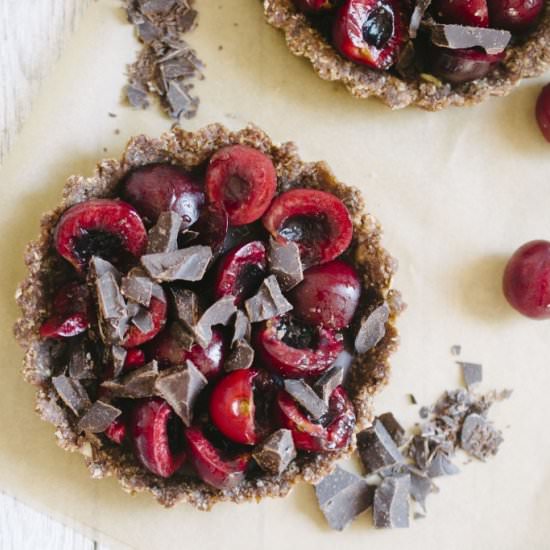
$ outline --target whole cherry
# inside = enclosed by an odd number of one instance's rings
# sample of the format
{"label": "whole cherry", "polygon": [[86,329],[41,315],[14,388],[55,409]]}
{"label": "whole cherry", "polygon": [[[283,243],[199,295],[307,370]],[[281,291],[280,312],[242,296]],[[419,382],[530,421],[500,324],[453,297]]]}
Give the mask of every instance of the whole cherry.
{"label": "whole cherry", "polygon": [[434,47],[430,50],[431,62],[431,70],[435,75],[452,84],[459,84],[482,78],[487,75],[492,68],[504,58],[504,52],[497,54],[490,54],[474,49],[459,49],[453,50],[445,48],[438,48]]}

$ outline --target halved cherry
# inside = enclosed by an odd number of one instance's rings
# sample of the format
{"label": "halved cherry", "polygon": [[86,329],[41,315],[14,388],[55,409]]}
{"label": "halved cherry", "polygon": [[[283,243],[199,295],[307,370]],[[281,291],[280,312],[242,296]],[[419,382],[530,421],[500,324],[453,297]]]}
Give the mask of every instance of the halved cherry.
{"label": "halved cherry", "polygon": [[120,417],[113,421],[105,431],[105,436],[109,438],[113,442],[120,445],[123,442],[127,435],[127,424],[125,420]]}
{"label": "halved cherry", "polygon": [[206,348],[202,348],[199,344],[194,344],[189,351],[181,346],[168,329],[164,331],[154,340],[150,344],[147,351],[151,359],[156,359],[161,366],[175,366],[185,364],[186,360],[191,360],[206,378],[210,380],[214,379],[221,373],[223,363],[225,356],[225,350],[224,341],[221,333],[217,328],[212,329],[213,336],[211,342]]}
{"label": "halved cherry", "polygon": [[316,452],[335,451],[343,448],[348,444],[355,429],[356,419],[352,403],[349,399],[345,390],[340,385],[332,393],[329,402],[329,411],[326,417],[319,423],[313,422],[288,393],[281,389],[277,396],[276,403],[279,419],[283,427],[291,430],[296,447],[302,450]]}
{"label": "halved cherry", "polygon": [[336,3],[335,0],[294,0],[295,5],[302,11],[309,13],[313,13],[331,10],[335,7]]}
{"label": "halved cherry", "polygon": [[256,149],[242,145],[233,145],[218,150],[211,158],[207,169],[205,185],[208,198],[211,203],[223,206],[227,212],[231,225],[242,225],[254,222],[262,216],[269,206],[276,190],[277,178],[273,163],[269,157]]}
{"label": "halved cherry", "polygon": [[132,206],[120,200],[102,199],[93,199],[75,205],[68,209],[61,217],[56,227],[54,238],[55,246],[59,254],[68,261],[80,272],[84,272],[91,257],[96,255],[115,263],[122,261],[125,255],[138,257],[144,253],[147,245],[147,233],[139,214]]}
{"label": "halved cherry", "polygon": [[133,408],[130,420],[130,434],[134,447],[136,456],[145,467],[152,472],[162,477],[167,478],[174,474],[185,462],[186,454],[184,450],[184,426],[179,418],[165,401],[159,398],[151,398],[138,401]]}
{"label": "halved cherry", "polygon": [[[222,251],[228,230],[229,226],[229,222],[228,215],[222,207],[212,204],[207,204],[201,211],[200,217],[191,229],[199,234],[192,242],[192,244],[200,244],[210,246],[214,255]],[[185,233],[181,237],[185,239]]]}
{"label": "halved cherry", "polygon": [[430,51],[431,69],[432,73],[446,81],[454,84],[458,84],[482,78],[499,62],[504,58],[505,53],[495,54],[488,54],[484,51],[473,49],[459,49],[453,50],[446,48],[439,48],[433,47]]}
{"label": "halved cherry", "polygon": [[229,489],[238,485],[244,480],[247,467],[250,461],[249,455],[243,455],[231,460],[227,460],[222,457],[220,452],[205,436],[201,429],[197,427],[192,427],[185,430],[185,435],[189,457],[197,472],[203,481],[218,489]]}
{"label": "halved cherry", "polygon": [[147,332],[141,332],[136,326],[131,325],[122,344],[126,348],[133,348],[139,346],[152,339],[162,330],[166,323],[167,315],[167,305],[165,300],[161,300],[153,296],[151,299],[148,310],[151,315],[153,328]]}
{"label": "halved cherry", "polygon": [[321,191],[309,189],[296,189],[281,194],[276,198],[263,218],[263,223],[266,229],[280,242],[293,241],[298,244],[303,261],[308,266],[327,262],[334,259],[347,249],[351,242],[353,230],[350,214],[342,201],[332,194]]}
{"label": "halved cherry", "polygon": [[286,378],[297,378],[315,376],[319,375],[331,365],[344,348],[342,335],[333,330],[319,326],[306,325],[289,316],[282,316],[262,323],[254,336],[255,347],[260,363],[272,371]]}
{"label": "halved cherry", "polygon": [[154,223],[163,211],[174,211],[182,217],[182,229],[187,228],[198,220],[201,208],[205,201],[205,197],[202,187],[189,175],[181,168],[168,164],[153,164],[137,168],[130,173],[124,181],[121,193],[122,197],[136,208],[140,215]]}
{"label": "halved cherry", "polygon": [[235,304],[239,304],[256,292],[266,274],[267,261],[265,245],[260,241],[254,241],[235,247],[223,257],[218,267],[214,288],[214,294],[216,299],[229,295],[235,296]]}
{"label": "halved cherry", "polygon": [[136,347],[128,349],[127,352],[124,363],[124,371],[129,371],[138,368],[142,366],[146,363],[145,352],[141,349]]}
{"label": "halved cherry", "polygon": [[456,24],[468,26],[489,27],[489,16],[487,0],[436,0],[432,4],[432,8],[438,21],[450,24]]}
{"label": "halved cherry", "polygon": [[218,382],[214,388],[210,398],[209,407],[210,417],[213,423],[223,435],[235,442],[247,445],[255,445],[258,441],[258,436],[255,424],[255,412],[253,383],[258,371],[246,369],[247,370],[237,370],[227,375]]}

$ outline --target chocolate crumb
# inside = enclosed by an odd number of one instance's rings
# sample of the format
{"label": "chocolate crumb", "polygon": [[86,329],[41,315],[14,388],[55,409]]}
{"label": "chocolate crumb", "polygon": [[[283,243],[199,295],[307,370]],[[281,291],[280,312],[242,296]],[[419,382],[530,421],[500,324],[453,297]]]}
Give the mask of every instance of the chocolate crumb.
{"label": "chocolate crumb", "polygon": [[186,248],[167,253],[148,254],[141,257],[142,264],[150,276],[155,280],[159,282],[166,282],[178,280],[193,281],[198,281],[203,278],[212,258],[212,252],[209,246],[196,245],[191,247]]}
{"label": "chocolate crumb", "polygon": [[226,326],[237,310],[232,296],[224,296],[212,304],[203,314],[198,322],[193,328],[193,332],[199,345],[204,348],[208,346],[212,339],[212,327],[216,325],[222,325]]}
{"label": "chocolate crumb", "polygon": [[246,340],[242,339],[235,343],[229,356],[224,363],[224,369],[228,372],[243,369],[249,369],[252,365],[254,361],[254,350]]}
{"label": "chocolate crumb", "polygon": [[367,316],[362,319],[360,327],[355,339],[355,348],[357,352],[361,354],[365,353],[377,345],[381,341],[385,334],[385,324],[389,318],[389,309],[388,304],[384,303],[373,311]]}
{"label": "chocolate crumb", "polygon": [[465,386],[469,390],[470,390],[477,386],[482,380],[483,373],[482,372],[482,365],[476,363],[458,362],[461,368]]}
{"label": "chocolate crumb", "polygon": [[311,416],[315,420],[319,419],[328,412],[328,406],[315,392],[307,383],[300,379],[294,380],[288,379],[284,381],[285,391],[292,396],[294,400],[298,402],[300,406],[306,410]]}
{"label": "chocolate crumb", "polygon": [[452,346],[451,347],[451,353],[453,356],[457,356],[461,354],[461,345],[454,345]]}
{"label": "chocolate crumb", "polygon": [[410,474],[397,476],[384,478],[382,482],[376,489],[374,494],[373,509],[374,526],[377,528],[409,528],[409,504],[410,482]]}
{"label": "chocolate crumb", "polygon": [[411,403],[411,404],[416,405],[418,402],[414,395],[412,394],[408,394],[409,399]]}
{"label": "chocolate crumb", "polygon": [[292,306],[286,299],[282,293],[275,275],[271,275],[263,281],[257,294],[245,301],[245,308],[251,322],[254,323],[264,321],[283,314],[291,310]]}
{"label": "chocolate crumb", "polygon": [[121,415],[122,411],[119,409],[111,405],[100,400],[99,400],[94,403],[79,421],[76,429],[81,432],[86,431],[92,433],[99,433],[104,432],[115,419]]}
{"label": "chocolate crumb", "polygon": [[81,415],[85,410],[91,406],[91,402],[85,389],[79,381],[63,375],[52,378],[52,383],[58,394],[63,401],[72,411],[77,416]]}
{"label": "chocolate crumb", "polygon": [[280,476],[296,456],[296,450],[291,431],[287,429],[279,429],[270,435],[253,453],[253,458],[263,470],[275,475]]}

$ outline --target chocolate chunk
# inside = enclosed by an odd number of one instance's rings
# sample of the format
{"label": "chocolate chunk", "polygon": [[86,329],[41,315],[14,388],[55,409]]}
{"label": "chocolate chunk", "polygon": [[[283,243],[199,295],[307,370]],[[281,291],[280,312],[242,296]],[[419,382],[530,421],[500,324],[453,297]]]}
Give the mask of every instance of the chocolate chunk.
{"label": "chocolate chunk", "polygon": [[127,85],[125,89],[126,98],[128,102],[132,107],[137,108],[145,109],[149,107],[149,101],[147,97],[147,91],[145,87],[135,82]]}
{"label": "chocolate chunk", "polygon": [[149,307],[152,295],[153,287],[153,282],[147,277],[131,276],[122,278],[121,287],[121,293],[125,298],[145,307]]}
{"label": "chocolate chunk", "polygon": [[176,367],[161,372],[155,383],[155,389],[156,393],[166,400],[182,420],[186,426],[190,426],[193,418],[193,409],[196,401],[200,393],[208,383],[204,376],[191,361],[187,360],[185,367]]}
{"label": "chocolate chunk", "polygon": [[97,400],[90,408],[79,421],[77,427],[78,431],[86,431],[92,433],[99,433],[104,432],[117,417],[119,417],[122,412],[121,410],[105,402]]}
{"label": "chocolate chunk", "polygon": [[90,267],[91,273],[94,279],[98,279],[107,273],[112,273],[118,283],[120,280],[121,276],[120,272],[116,269],[114,265],[98,256],[92,256],[90,263]]}
{"label": "chocolate chunk", "polygon": [[430,478],[459,474],[460,470],[441,449],[437,449],[433,454],[427,469],[426,472]]}
{"label": "chocolate chunk", "polygon": [[409,503],[410,481],[410,474],[398,476],[385,478],[382,482],[376,489],[374,494],[373,511],[374,524],[376,528],[409,528]]}
{"label": "chocolate chunk", "polygon": [[178,247],[178,237],[182,222],[181,216],[175,212],[171,211],[161,213],[154,227],[149,230],[148,237],[147,254],[162,253],[167,253],[176,251]]}
{"label": "chocolate chunk", "polygon": [[481,364],[462,362],[458,362],[462,370],[463,377],[465,385],[469,391],[474,387],[478,385],[482,380],[482,366]]}
{"label": "chocolate chunk", "polygon": [[96,279],[96,287],[101,316],[105,319],[118,319],[126,315],[126,304],[118,286],[116,279],[112,272],[107,272],[98,279]]}
{"label": "chocolate chunk", "polygon": [[123,316],[115,319],[100,319],[99,326],[102,339],[107,344],[118,344],[122,343],[129,328],[130,319],[128,315]]}
{"label": "chocolate chunk", "polygon": [[186,350],[190,350],[194,343],[194,337],[188,330],[188,329],[178,322],[171,323],[170,330],[172,337],[176,340],[177,344]]}
{"label": "chocolate chunk", "polygon": [[252,366],[254,359],[254,350],[246,340],[240,340],[235,343],[229,356],[224,363],[224,369],[228,372],[235,371],[233,370],[247,369]]}
{"label": "chocolate chunk", "polygon": [[406,441],[405,431],[404,429],[391,412],[387,412],[377,417],[382,424],[398,447],[402,446]]}
{"label": "chocolate chunk", "polygon": [[315,491],[319,506],[330,527],[337,530],[342,530],[348,525],[360,514],[366,510],[372,505],[373,497],[373,490],[363,478],[362,478],[337,466],[334,471],[319,482],[315,487]]}
{"label": "chocolate chunk", "polygon": [[414,8],[411,17],[409,25],[409,37],[412,39],[416,38],[419,29],[422,21],[427,11],[431,4],[431,0],[417,0]]}
{"label": "chocolate chunk", "polygon": [[163,80],[165,83],[165,87],[168,88],[169,81],[179,79],[183,77],[189,77],[194,75],[196,71],[195,66],[191,63],[189,59],[184,56],[179,56],[163,62],[159,65]]}
{"label": "chocolate chunk", "polygon": [[473,27],[451,24],[444,24],[432,23],[428,25],[431,34],[431,39],[434,44],[441,47],[452,49],[465,49],[477,47],[484,49],[489,54],[497,54],[503,52],[510,42],[511,34],[509,31],[478,27]]}
{"label": "chocolate chunk", "polygon": [[69,376],[74,379],[80,380],[91,379],[95,379],[95,362],[91,351],[85,340],[80,339],[80,340],[74,342],[70,349],[70,353],[68,367]]}
{"label": "chocolate chunk", "polygon": [[175,119],[179,119],[183,115],[188,117],[190,111],[192,112],[198,105],[198,100],[189,94],[190,87],[186,86],[175,80],[170,80],[168,83],[166,97],[170,110],[170,116]]}
{"label": "chocolate chunk", "polygon": [[239,309],[236,313],[234,324],[234,331],[232,340],[231,345],[233,346],[237,342],[241,340],[250,340],[251,332],[251,326],[250,321],[246,314]]}
{"label": "chocolate chunk", "polygon": [[342,384],[344,375],[344,369],[339,366],[333,366],[323,373],[323,375],[317,380],[313,386],[313,389],[327,405],[334,389],[335,389]]}
{"label": "chocolate chunk", "polygon": [[227,325],[237,310],[232,296],[224,296],[213,304],[204,312],[199,321],[193,328],[193,332],[199,344],[204,348],[208,346],[212,338],[212,327],[216,325]]}
{"label": "chocolate chunk", "polygon": [[148,310],[144,308],[140,308],[137,314],[132,317],[131,321],[138,329],[138,330],[144,334],[146,334],[152,331],[154,327],[153,319],[151,314]]}
{"label": "chocolate chunk", "polygon": [[260,467],[265,471],[271,474],[280,476],[287,468],[297,455],[291,431],[287,429],[279,429],[269,436],[253,453],[253,457]]}
{"label": "chocolate chunk", "polygon": [[264,321],[283,314],[291,310],[292,306],[283,295],[280,288],[275,275],[271,275],[263,281],[257,294],[245,301],[245,308],[252,323]]}
{"label": "chocolate chunk", "polygon": [[142,264],[150,276],[155,280],[159,282],[164,282],[177,280],[198,281],[202,279],[212,258],[212,252],[209,246],[198,245],[167,253],[149,254],[141,257]]}
{"label": "chocolate chunk", "polygon": [[199,299],[196,293],[191,290],[172,286],[170,286],[168,291],[173,312],[175,316],[185,326],[191,329],[198,322],[200,315]]}
{"label": "chocolate chunk", "polygon": [[310,414],[312,418],[316,420],[320,418],[328,412],[328,406],[315,392],[309,385],[302,380],[285,380],[284,385],[285,391],[289,394]]}
{"label": "chocolate chunk", "polygon": [[362,354],[365,353],[375,346],[381,341],[385,334],[385,324],[388,320],[389,316],[389,306],[385,303],[373,310],[367,317],[362,318],[360,327],[355,339],[355,348],[357,352]]}
{"label": "chocolate chunk", "polygon": [[373,425],[357,435],[357,445],[359,455],[367,473],[370,474],[375,473],[382,469],[399,464],[403,464],[405,461],[403,456],[397,447],[396,444],[382,423],[379,419],[375,419]]}
{"label": "chocolate chunk", "polygon": [[107,381],[102,383],[101,387],[109,391],[113,396],[125,398],[135,399],[153,396],[155,392],[154,391],[155,382],[159,374],[157,362],[154,360],[147,364],[131,371],[125,375],[120,380],[114,381]]}
{"label": "chocolate chunk", "polygon": [[137,34],[140,40],[145,43],[150,43],[154,41],[160,39],[162,31],[158,27],[148,20],[144,20],[144,21],[136,25]]}
{"label": "chocolate chunk", "polygon": [[165,14],[168,12],[177,4],[178,0],[138,0],[140,11],[144,14]]}
{"label": "chocolate chunk", "polygon": [[500,445],[503,441],[502,434],[484,417],[476,413],[472,413],[465,418],[460,435],[460,447],[469,454],[480,460],[484,460],[491,455],[496,455]]}
{"label": "chocolate chunk", "polygon": [[111,349],[112,354],[113,366],[113,377],[116,378],[120,375],[123,369],[125,362],[127,354],[127,350],[120,346],[114,345]]}
{"label": "chocolate chunk", "polygon": [[78,416],[91,406],[91,402],[85,389],[79,381],[63,375],[52,378],[52,383],[58,394],[65,404],[71,409],[74,414]]}
{"label": "chocolate chunk", "polygon": [[410,496],[415,500],[425,513],[426,511],[426,499],[429,494],[437,491],[437,488],[432,480],[423,473],[419,471],[409,468],[410,480]]}
{"label": "chocolate chunk", "polygon": [[292,241],[288,241],[283,245],[274,239],[270,239],[270,245],[268,258],[269,262],[270,270],[276,277],[282,289],[287,291],[293,288],[303,280],[303,268],[298,245]]}

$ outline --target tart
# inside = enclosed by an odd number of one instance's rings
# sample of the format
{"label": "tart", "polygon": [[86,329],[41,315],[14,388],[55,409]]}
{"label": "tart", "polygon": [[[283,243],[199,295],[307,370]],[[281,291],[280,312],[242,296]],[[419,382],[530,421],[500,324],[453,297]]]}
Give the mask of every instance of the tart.
{"label": "tart", "polygon": [[406,0],[264,0],[265,17],[270,24],[283,31],[288,46],[293,54],[307,58],[321,79],[342,82],[355,97],[364,98],[374,96],[393,109],[414,105],[434,112],[452,105],[461,106],[477,104],[489,97],[507,95],[523,78],[538,76],[548,69],[550,57],[550,5],[542,0],[527,2],[512,0],[418,0],[410,2]]}
{"label": "tart", "polygon": [[59,446],[82,453],[94,479],[114,475],[127,492],[149,491],[166,507],[183,500],[203,510],[222,500],[240,501],[285,495],[298,480],[315,482],[332,470],[335,461],[355,448],[355,431],[372,420],[372,398],[388,381],[390,356],[398,344],[395,320],[402,307],[399,293],[390,287],[396,261],[381,247],[381,227],[366,210],[359,191],[338,182],[324,162],[302,162],[293,143],[274,145],[267,135],[253,125],[234,133],[217,124],[192,133],[176,128],[156,139],[140,135],[129,142],[121,160],[102,160],[91,178],[75,176],[68,179],[60,206],[42,218],[40,238],[28,245],[25,258],[29,274],[16,293],[22,315],[15,327],[16,338],[25,349],[24,378],[37,388],[37,413],[55,426]]}

